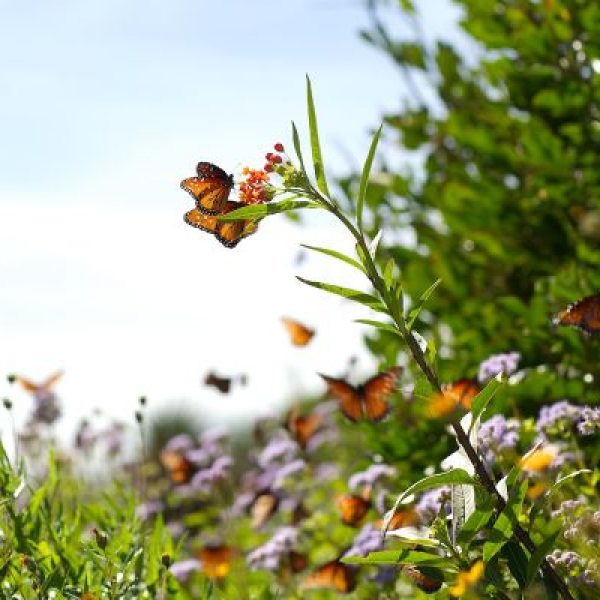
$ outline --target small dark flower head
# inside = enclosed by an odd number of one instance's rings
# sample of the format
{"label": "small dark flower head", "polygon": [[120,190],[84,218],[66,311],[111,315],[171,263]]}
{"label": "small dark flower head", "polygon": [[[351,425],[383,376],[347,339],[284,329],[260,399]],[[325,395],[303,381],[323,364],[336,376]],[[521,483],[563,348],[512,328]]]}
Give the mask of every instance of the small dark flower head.
{"label": "small dark flower head", "polygon": [[7,380],[9,384],[13,384],[16,380],[17,378],[15,374],[8,374],[7,376]]}
{"label": "small dark flower head", "polygon": [[144,423],[143,422],[143,415],[141,411],[136,411],[135,414],[135,419],[138,424]]}
{"label": "small dark flower head", "polygon": [[167,553],[163,553],[161,557],[161,561],[164,567],[169,568],[173,562],[171,556]]}
{"label": "small dark flower head", "polygon": [[13,405],[11,400],[7,398],[3,398],[2,402],[3,402],[4,407],[8,410],[11,410]]}
{"label": "small dark flower head", "polygon": [[108,541],[108,537],[107,533],[94,527],[91,532],[94,534],[97,545],[102,549],[106,548]]}
{"label": "small dark flower head", "polygon": [[139,399],[139,403],[142,407],[146,406],[147,402],[147,400],[146,396],[141,396]]}

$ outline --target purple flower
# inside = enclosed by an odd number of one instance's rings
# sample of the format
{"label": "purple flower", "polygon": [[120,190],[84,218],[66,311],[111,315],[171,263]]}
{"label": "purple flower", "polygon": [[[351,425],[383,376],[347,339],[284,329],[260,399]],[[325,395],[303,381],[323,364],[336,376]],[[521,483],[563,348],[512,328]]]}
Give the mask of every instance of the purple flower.
{"label": "purple flower", "polygon": [[443,504],[445,505],[447,511],[449,512],[450,508],[446,502],[450,496],[450,489],[446,486],[445,486],[424,492],[419,501],[415,506],[415,510],[423,523],[430,523],[437,517]]}
{"label": "purple flower", "polygon": [[305,461],[301,459],[297,459],[285,465],[284,465],[277,470],[272,484],[274,488],[281,488],[283,485],[286,479],[304,470],[307,465]]}
{"label": "purple flower", "polygon": [[543,406],[540,411],[536,425],[536,429],[541,433],[546,434],[559,434],[572,427],[580,418],[582,410],[581,407],[572,404],[565,400],[549,405]]}
{"label": "purple flower", "polygon": [[261,468],[266,469],[281,458],[285,462],[287,462],[296,456],[299,449],[298,444],[288,438],[279,437],[272,440],[270,442],[262,451],[257,460],[258,463]]}
{"label": "purple flower", "polygon": [[46,392],[43,394],[35,394],[36,401],[36,405],[30,418],[31,421],[50,425],[56,421],[61,415],[61,409],[58,399],[54,393],[50,392]]}
{"label": "purple flower", "polygon": [[349,488],[354,489],[363,486],[373,486],[381,477],[392,477],[396,475],[396,468],[383,464],[373,464],[364,471],[356,473],[349,478],[348,482]]}
{"label": "purple flower", "polygon": [[596,432],[600,427],[600,408],[593,408],[586,406],[581,408],[580,421],[577,425],[577,429],[581,435],[588,436]]}
{"label": "purple flower", "polygon": [[183,433],[170,438],[166,445],[164,449],[165,451],[181,453],[191,449],[194,447],[195,443],[192,437],[189,434]]}
{"label": "purple flower", "polygon": [[233,459],[228,455],[218,457],[210,467],[201,470],[196,473],[190,481],[190,485],[193,489],[204,492],[209,492],[214,484],[228,477],[230,468],[233,464]]}
{"label": "purple flower", "polygon": [[353,543],[349,550],[343,556],[365,556],[371,552],[379,550],[383,547],[383,541],[382,532],[371,523],[365,525],[354,539]]}
{"label": "purple flower", "polygon": [[500,373],[506,375],[510,375],[516,371],[519,362],[521,358],[521,354],[518,352],[508,352],[510,353],[497,354],[491,356],[481,363],[479,368],[478,379],[481,384],[485,383]]}
{"label": "purple flower", "polygon": [[271,538],[264,544],[248,554],[247,559],[248,565],[253,569],[264,569],[274,571],[278,569],[282,557],[293,550],[297,542],[298,534],[298,529],[287,526],[279,528]]}
{"label": "purple flower", "polygon": [[195,559],[191,558],[189,559],[173,563],[170,567],[170,571],[177,580],[181,582],[185,582],[189,577],[192,572],[200,570],[201,566],[200,560]]}
{"label": "purple flower", "polygon": [[162,511],[165,507],[164,503],[159,500],[151,500],[137,506],[136,511],[136,515],[142,520],[147,520],[152,516]]}
{"label": "purple flower", "polygon": [[494,463],[496,455],[506,451],[515,449],[519,438],[520,422],[516,419],[507,419],[503,416],[498,414],[493,416],[487,421],[480,426],[478,437],[480,446],[486,461],[490,465]]}

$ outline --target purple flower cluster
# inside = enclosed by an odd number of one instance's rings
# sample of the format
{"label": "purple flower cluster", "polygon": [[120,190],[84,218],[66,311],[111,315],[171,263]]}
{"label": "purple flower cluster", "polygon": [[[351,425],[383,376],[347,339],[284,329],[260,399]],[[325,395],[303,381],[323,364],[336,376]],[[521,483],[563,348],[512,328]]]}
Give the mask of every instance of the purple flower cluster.
{"label": "purple flower cluster", "polygon": [[569,571],[578,567],[582,567],[584,563],[584,559],[578,554],[572,551],[564,551],[557,549],[547,556],[548,561],[553,567],[562,568]]}
{"label": "purple flower cluster", "polygon": [[200,570],[201,564],[199,560],[192,558],[180,561],[179,561],[172,564],[169,569],[175,578],[180,582],[184,582],[188,579],[192,572]]}
{"label": "purple flower cluster", "polygon": [[356,473],[349,478],[348,484],[351,489],[355,489],[362,486],[373,486],[381,477],[391,477],[395,476],[397,472],[395,468],[384,464],[373,464],[364,471]]}
{"label": "purple flower cluster", "polygon": [[425,491],[414,508],[423,523],[431,523],[437,516],[441,509],[442,505],[446,505],[446,510],[449,512],[450,508],[447,503],[450,497],[450,489],[447,485],[442,487]]}
{"label": "purple flower cluster", "polygon": [[592,408],[588,406],[584,406],[581,410],[579,423],[577,425],[577,429],[581,435],[588,436],[596,432],[600,427],[600,408]]}
{"label": "purple flower cluster", "polygon": [[492,465],[495,461],[497,455],[507,451],[515,449],[519,438],[520,422],[516,419],[506,419],[503,415],[497,414],[481,425],[478,435],[479,444],[487,464]]}
{"label": "purple flower cluster", "polygon": [[370,553],[382,549],[383,545],[383,539],[382,532],[371,523],[364,525],[361,530],[354,539],[353,544],[343,556],[365,556]]}
{"label": "purple flower cluster", "polygon": [[481,384],[485,383],[500,373],[506,375],[510,375],[517,370],[521,355],[519,352],[509,352],[500,354],[492,355],[480,364],[478,375],[478,380]]}
{"label": "purple flower cluster", "polygon": [[191,488],[198,491],[206,493],[210,492],[215,484],[225,479],[229,476],[230,469],[233,464],[233,459],[226,454],[215,459],[211,466],[200,470],[194,475],[190,483]]}
{"label": "purple flower cluster", "polygon": [[299,450],[298,444],[292,440],[286,437],[276,437],[267,444],[258,457],[257,462],[262,469],[266,469],[283,459],[284,464],[296,456]]}
{"label": "purple flower cluster", "polygon": [[297,542],[298,536],[298,529],[288,526],[279,528],[271,538],[266,543],[252,551],[247,556],[248,565],[253,569],[264,569],[274,571],[279,568],[282,557],[293,550]]}
{"label": "purple flower cluster", "polygon": [[548,435],[554,435],[562,433],[571,429],[576,422],[580,420],[581,412],[581,407],[575,405],[565,400],[549,405],[543,406],[540,411],[536,425],[536,428],[540,433]]}

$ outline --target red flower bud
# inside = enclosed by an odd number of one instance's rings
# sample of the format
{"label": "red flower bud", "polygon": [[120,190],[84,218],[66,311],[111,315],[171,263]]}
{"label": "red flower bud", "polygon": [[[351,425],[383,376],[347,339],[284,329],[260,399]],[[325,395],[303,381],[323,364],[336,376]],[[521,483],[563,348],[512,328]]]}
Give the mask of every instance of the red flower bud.
{"label": "red flower bud", "polygon": [[282,163],[282,157],[278,155],[276,155],[272,158],[272,162],[278,164]]}
{"label": "red flower bud", "polygon": [[282,143],[277,143],[274,145],[274,149],[278,152],[282,152],[284,151],[284,147]]}
{"label": "red flower bud", "polygon": [[268,172],[272,172],[273,171],[273,167],[272,164],[268,163],[264,165],[264,171]]}

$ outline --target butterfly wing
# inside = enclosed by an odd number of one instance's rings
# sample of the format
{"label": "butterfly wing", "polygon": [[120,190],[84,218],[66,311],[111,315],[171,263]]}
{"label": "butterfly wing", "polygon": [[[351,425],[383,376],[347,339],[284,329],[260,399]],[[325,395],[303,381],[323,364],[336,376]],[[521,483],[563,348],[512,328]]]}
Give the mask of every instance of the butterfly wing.
{"label": "butterfly wing", "polygon": [[62,378],[63,374],[63,370],[58,370],[49,376],[39,387],[48,393],[52,387]]}
{"label": "butterfly wing", "polygon": [[366,417],[372,421],[378,421],[384,418],[388,413],[390,408],[387,399],[395,390],[402,371],[402,367],[394,367],[369,379],[363,386],[363,398]]}
{"label": "butterfly wing", "polygon": [[600,333],[600,294],[595,294],[584,298],[569,306],[558,314],[553,320],[554,324],[575,326],[589,333],[596,334]]}
{"label": "butterfly wing", "polygon": [[197,166],[197,177],[192,177],[184,179],[181,183],[181,187],[191,195],[196,202],[196,208],[201,212],[208,215],[213,215],[220,214],[225,207],[230,193],[233,186],[233,178],[217,166],[207,162],[200,162]]}
{"label": "butterfly wing", "polygon": [[216,217],[207,215],[201,212],[196,208],[185,213],[184,218],[185,222],[191,226],[212,234],[216,233],[218,222]]}
{"label": "butterfly wing", "polygon": [[219,391],[224,394],[229,393],[231,387],[232,379],[224,377],[220,377],[213,372],[209,372],[206,376],[204,381],[205,385],[215,387]]}
{"label": "butterfly wing", "polygon": [[19,383],[24,390],[30,393],[35,393],[39,390],[41,386],[26,378],[19,375],[15,375],[15,381]]}
{"label": "butterfly wing", "polygon": [[356,584],[355,577],[355,570],[351,567],[337,560],[333,560],[322,565],[310,574],[304,581],[302,585],[303,589],[327,588],[335,590],[341,593],[347,593],[353,590]]}
{"label": "butterfly wing", "polygon": [[338,379],[320,374],[327,384],[329,393],[339,401],[341,411],[347,418],[355,422],[359,421],[362,415],[361,397],[356,388],[342,379]]}
{"label": "butterfly wing", "polygon": [[[217,221],[215,233],[218,240],[225,246],[229,248],[233,248],[244,238],[256,232],[258,228],[258,222],[253,220],[245,219],[231,221]],[[240,202],[228,201],[222,213],[220,214],[225,214],[247,205]]]}
{"label": "butterfly wing", "polygon": [[298,444],[304,449],[310,439],[316,432],[322,424],[324,418],[323,415],[313,413],[305,416],[299,416],[297,409],[292,409],[288,414],[287,423],[287,427],[290,432]]}
{"label": "butterfly wing", "polygon": [[290,336],[292,344],[296,346],[305,346],[310,342],[315,333],[314,330],[293,319],[286,317],[282,317],[282,321]]}
{"label": "butterfly wing", "polygon": [[402,566],[402,571],[418,588],[427,593],[433,593],[439,590],[443,584],[443,580],[437,579],[426,574],[416,566],[407,564]]}
{"label": "butterfly wing", "polygon": [[224,545],[216,545],[212,546],[206,546],[198,551],[198,557],[202,564],[202,570],[209,578],[218,579],[224,578],[230,572],[231,563],[235,554],[234,548]]}
{"label": "butterfly wing", "polygon": [[258,495],[250,507],[250,512],[253,529],[258,529],[276,512],[279,502],[279,500],[277,496],[270,492],[266,492]]}
{"label": "butterfly wing", "polygon": [[170,477],[173,483],[178,484],[183,484],[188,482],[191,478],[193,467],[190,461],[177,452],[166,450],[160,453],[160,460],[163,465],[169,472]]}
{"label": "butterfly wing", "polygon": [[369,509],[371,505],[370,501],[358,495],[348,494],[337,499],[337,504],[341,513],[341,519],[344,524],[354,527],[358,527],[361,523]]}
{"label": "butterfly wing", "polygon": [[464,378],[455,382],[448,384],[442,386],[442,392],[433,394],[428,400],[427,409],[428,415],[435,418],[444,417],[452,414],[460,406],[466,409],[470,409],[473,398],[479,393],[480,389],[474,380]]}

